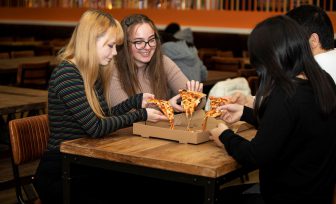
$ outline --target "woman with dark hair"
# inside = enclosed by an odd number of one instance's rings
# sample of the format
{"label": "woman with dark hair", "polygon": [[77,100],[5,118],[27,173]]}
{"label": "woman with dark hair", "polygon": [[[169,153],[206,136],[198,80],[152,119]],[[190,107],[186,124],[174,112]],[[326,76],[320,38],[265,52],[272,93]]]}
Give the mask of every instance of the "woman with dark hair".
{"label": "woman with dark hair", "polygon": [[[175,102],[179,99],[178,90],[186,88],[195,91],[203,91],[203,84],[193,80],[189,81],[176,64],[170,59],[162,53],[158,31],[152,20],[146,16],[141,14],[134,14],[124,18],[121,23],[124,33],[124,38],[123,45],[117,47],[118,53],[120,53],[116,56],[117,62],[115,71],[112,75],[110,90],[115,95],[111,98],[112,106],[120,103],[129,97],[141,92],[153,93],[156,98],[168,100],[168,98],[175,111],[182,111],[182,107]],[[201,104],[205,106],[205,101]]]}
{"label": "woman with dark hair", "polygon": [[220,118],[229,124],[241,120],[253,124],[257,129],[256,137],[249,141],[236,134],[224,124],[220,124],[217,128],[211,130],[212,138],[220,147],[225,147],[229,154],[244,166],[255,167],[259,168],[261,194],[265,203],[275,204],[280,203],[309,203],[330,204],[336,180],[336,88],[330,76],[324,71],[320,67],[314,59],[307,40],[307,33],[293,20],[286,16],[276,16],[259,23],[250,35],[248,43],[251,64],[256,68],[260,78],[260,86],[257,92],[254,107],[254,115],[253,109],[237,104],[224,105],[218,108],[224,112]]}

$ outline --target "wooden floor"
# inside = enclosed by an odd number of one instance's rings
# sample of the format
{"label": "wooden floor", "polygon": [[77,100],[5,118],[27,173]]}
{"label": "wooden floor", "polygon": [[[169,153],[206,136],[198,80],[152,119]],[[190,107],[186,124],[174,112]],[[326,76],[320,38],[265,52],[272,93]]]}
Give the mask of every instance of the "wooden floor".
{"label": "wooden floor", "polygon": [[[9,153],[7,150],[8,146],[0,144],[0,182],[9,180],[13,178],[11,163],[10,156],[9,158]],[[14,187],[9,189],[3,190],[0,189],[0,204],[15,204],[17,203],[15,194],[15,190]],[[35,162],[23,165],[20,169],[20,174],[25,175],[29,175],[34,173],[38,164],[38,161]],[[249,179],[248,181],[244,181],[244,183],[254,183],[258,182],[258,171],[254,171],[249,174]],[[233,185],[237,185],[242,183],[240,179],[236,179],[231,182],[226,184],[222,187]]]}

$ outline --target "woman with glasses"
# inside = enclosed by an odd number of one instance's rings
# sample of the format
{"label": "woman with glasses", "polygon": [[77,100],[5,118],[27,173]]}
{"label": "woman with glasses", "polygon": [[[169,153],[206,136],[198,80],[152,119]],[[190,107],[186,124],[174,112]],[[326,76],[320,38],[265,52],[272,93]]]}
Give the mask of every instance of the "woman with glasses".
{"label": "woman with glasses", "polygon": [[117,47],[118,53],[116,63],[116,70],[112,76],[111,92],[113,92],[112,105],[118,104],[129,97],[142,92],[153,93],[157,98],[169,100],[176,111],[182,111],[182,107],[175,102],[179,99],[178,90],[186,88],[197,91],[203,91],[203,84],[196,81],[189,81],[176,64],[169,58],[162,54],[158,31],[151,19],[144,15],[140,14],[135,14],[124,18],[121,22],[122,27],[125,35],[123,45]]}

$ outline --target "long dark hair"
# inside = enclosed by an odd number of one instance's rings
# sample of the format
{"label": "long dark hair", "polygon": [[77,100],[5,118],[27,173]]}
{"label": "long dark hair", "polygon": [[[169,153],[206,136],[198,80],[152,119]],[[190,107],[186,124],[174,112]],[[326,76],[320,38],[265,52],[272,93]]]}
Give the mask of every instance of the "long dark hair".
{"label": "long dark hair", "polygon": [[250,55],[250,59],[252,66],[256,67],[260,78],[260,85],[256,95],[255,108],[255,112],[257,116],[261,113],[269,95],[276,86],[282,88],[289,97],[294,94],[296,86],[296,76],[300,74],[305,74],[311,85],[316,99],[323,114],[328,115],[336,108],[336,96],[333,82],[328,74],[323,70],[320,67],[314,59],[307,39],[308,34],[293,20],[286,16],[276,16],[265,20],[257,25],[250,35],[248,42],[248,46]]}
{"label": "long dark hair", "polygon": [[137,77],[137,67],[134,61],[130,46],[130,36],[134,29],[136,25],[142,24],[146,23],[150,25],[154,31],[157,42],[155,51],[146,69],[146,73],[151,83],[150,85],[154,93],[157,98],[168,99],[168,87],[167,76],[164,71],[163,64],[163,55],[161,51],[161,45],[159,37],[158,31],[153,21],[146,16],[141,14],[134,14],[124,18],[121,22],[122,27],[124,32],[124,40],[123,45],[117,47],[118,55],[116,56],[117,62],[117,67],[120,79],[121,85],[124,91],[130,96],[134,95],[141,90],[141,86],[139,81]]}

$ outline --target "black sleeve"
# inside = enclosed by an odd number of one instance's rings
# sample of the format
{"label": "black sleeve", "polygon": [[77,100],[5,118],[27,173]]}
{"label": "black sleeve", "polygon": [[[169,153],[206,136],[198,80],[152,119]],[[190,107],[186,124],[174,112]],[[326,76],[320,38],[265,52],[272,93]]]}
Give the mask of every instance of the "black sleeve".
{"label": "black sleeve", "polygon": [[241,121],[244,121],[254,126],[254,127],[258,127],[258,124],[255,116],[253,112],[253,109],[246,106],[244,106],[243,114],[241,118]]}
{"label": "black sleeve", "polygon": [[270,98],[264,113],[261,119],[256,136],[250,141],[234,133],[230,130],[227,130],[222,133],[219,138],[224,145],[229,154],[237,160],[241,165],[256,166],[260,166],[269,162],[276,158],[279,152],[280,152],[295,124],[295,109],[291,102],[284,100],[284,94],[274,94],[274,96]]}

